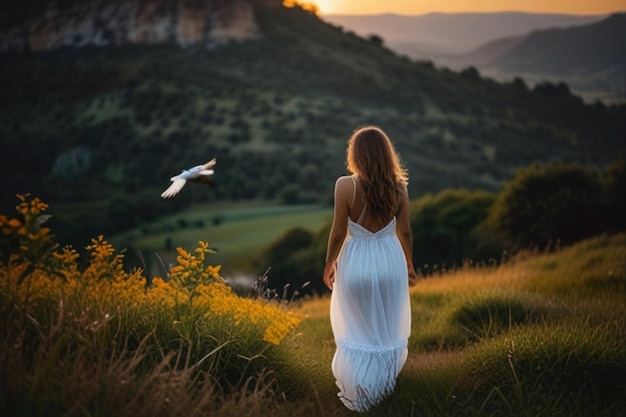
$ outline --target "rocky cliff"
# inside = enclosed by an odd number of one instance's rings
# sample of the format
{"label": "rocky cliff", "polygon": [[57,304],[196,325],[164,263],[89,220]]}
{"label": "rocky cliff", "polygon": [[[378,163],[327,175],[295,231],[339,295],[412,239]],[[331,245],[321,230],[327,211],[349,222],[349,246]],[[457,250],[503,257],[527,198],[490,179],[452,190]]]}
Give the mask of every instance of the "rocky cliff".
{"label": "rocky cliff", "polygon": [[182,46],[195,45],[204,45],[210,48],[226,42],[249,39],[261,36],[255,18],[255,7],[267,6],[283,7],[281,0],[134,0],[78,1],[74,0],[56,1],[42,1],[21,5],[17,1],[11,0],[0,8],[0,51],[17,50],[49,50],[67,46],[84,46],[88,45],[103,46],[133,43],[155,44],[162,43],[176,43]]}

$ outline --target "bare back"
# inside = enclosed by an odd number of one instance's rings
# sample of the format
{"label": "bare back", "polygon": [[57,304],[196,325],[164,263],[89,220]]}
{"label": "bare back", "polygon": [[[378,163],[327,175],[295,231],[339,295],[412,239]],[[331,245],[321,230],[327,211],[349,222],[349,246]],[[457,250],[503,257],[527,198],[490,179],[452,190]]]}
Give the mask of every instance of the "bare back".
{"label": "bare back", "polygon": [[[399,210],[402,203],[402,198],[398,199],[398,204],[394,211],[394,216],[386,219],[373,217],[371,210],[368,209],[363,188],[358,176],[351,176],[352,181],[354,186],[351,204],[349,205],[348,212],[349,218],[354,222],[359,224],[366,229],[373,233],[374,233],[388,225]],[[399,189],[398,192],[402,192]]]}

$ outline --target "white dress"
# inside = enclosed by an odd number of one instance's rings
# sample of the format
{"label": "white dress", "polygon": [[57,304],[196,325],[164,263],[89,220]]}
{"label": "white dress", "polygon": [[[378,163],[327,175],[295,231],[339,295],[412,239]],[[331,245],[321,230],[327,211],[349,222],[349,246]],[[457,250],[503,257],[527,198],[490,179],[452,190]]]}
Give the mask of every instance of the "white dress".
{"label": "white dress", "polygon": [[330,317],[337,349],[332,362],[332,370],[340,391],[338,395],[345,406],[352,410],[363,412],[375,405],[394,390],[397,377],[407,359],[407,342],[410,334],[411,318],[407,268],[403,250],[396,234],[396,218],[374,234],[353,220],[348,219],[348,232],[336,264],[336,277],[331,298]]}

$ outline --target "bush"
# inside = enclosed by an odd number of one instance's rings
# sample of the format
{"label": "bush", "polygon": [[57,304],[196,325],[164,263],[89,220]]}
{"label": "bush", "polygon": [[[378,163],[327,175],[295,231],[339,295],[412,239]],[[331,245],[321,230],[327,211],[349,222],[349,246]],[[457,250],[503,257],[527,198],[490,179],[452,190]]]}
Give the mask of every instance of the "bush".
{"label": "bush", "polygon": [[289,299],[304,295],[309,295],[313,293],[322,294],[327,291],[321,279],[323,272],[323,261],[327,245],[330,223],[315,234],[305,229],[299,228],[293,228],[288,231],[269,246],[262,257],[255,263],[271,268],[268,274],[267,283],[270,290],[275,294]]}
{"label": "bush", "polygon": [[605,231],[613,233],[626,231],[626,157],[623,157],[609,166],[602,174],[602,181],[604,189],[604,203],[606,207],[606,216],[604,216],[604,225]]}
{"label": "bush", "polygon": [[461,264],[473,251],[468,236],[487,217],[489,210],[495,199],[494,195],[486,191],[446,190],[435,196],[428,195],[417,200],[411,204],[411,228],[413,232],[413,258],[414,264],[425,272],[429,272],[434,265],[446,265]]}
{"label": "bush", "polygon": [[310,246],[313,240],[313,233],[303,228],[296,227],[289,230],[269,246],[262,257],[262,261],[271,268],[270,278],[268,281],[269,288],[277,294],[289,298],[298,287],[297,283],[302,276],[298,270],[298,263],[293,262],[295,255],[299,252],[307,250]]}
{"label": "bush", "polygon": [[578,164],[554,163],[549,165],[534,164],[517,172],[513,178],[506,183],[494,205],[492,214],[497,225],[513,242],[522,247],[536,246],[542,248],[556,241],[569,244],[600,233],[604,231],[603,188],[597,171]]}

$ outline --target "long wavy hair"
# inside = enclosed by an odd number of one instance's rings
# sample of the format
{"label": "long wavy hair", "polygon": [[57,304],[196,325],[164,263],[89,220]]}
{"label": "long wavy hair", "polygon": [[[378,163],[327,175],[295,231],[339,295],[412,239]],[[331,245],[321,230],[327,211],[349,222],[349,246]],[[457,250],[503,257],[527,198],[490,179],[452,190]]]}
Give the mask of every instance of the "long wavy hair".
{"label": "long wavy hair", "polygon": [[390,139],[381,129],[375,126],[366,126],[358,129],[353,133],[349,141],[347,151],[347,167],[350,173],[358,175],[363,188],[368,208],[376,218],[388,219],[394,216],[398,205],[400,185],[408,183],[408,176]]}

